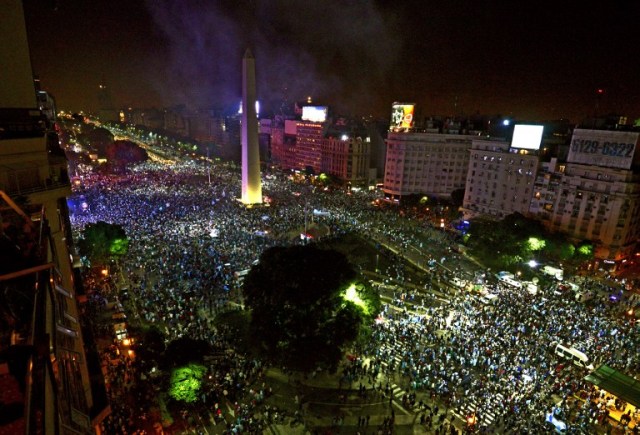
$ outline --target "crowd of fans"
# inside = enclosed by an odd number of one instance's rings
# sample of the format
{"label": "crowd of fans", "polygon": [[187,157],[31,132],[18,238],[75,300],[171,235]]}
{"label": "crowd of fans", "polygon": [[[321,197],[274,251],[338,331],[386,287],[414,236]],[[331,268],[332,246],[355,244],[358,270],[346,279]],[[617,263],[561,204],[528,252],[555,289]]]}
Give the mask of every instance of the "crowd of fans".
{"label": "crowd of fans", "polygon": [[[280,172],[265,175],[262,189],[270,206],[248,208],[239,203],[240,179],[236,168],[218,162],[211,168],[198,161],[185,161],[169,166],[152,163],[141,164],[121,176],[86,175],[75,191],[76,205],[72,209],[72,222],[78,238],[87,224],[103,221],[123,226],[130,241],[130,250],[120,262],[120,271],[131,295],[131,304],[142,322],[161,326],[167,342],[186,336],[205,341],[221,353],[235,348],[225,332],[217,330],[211,320],[218,311],[241,306],[238,272],[252,267],[262,251],[271,246],[301,243],[300,233],[313,219],[321,219],[333,234],[356,232],[393,245],[403,252],[411,250],[438,256],[449,241],[436,231],[427,231],[414,223],[410,224],[399,214],[370,205],[376,196],[368,192],[329,192],[305,183],[295,184]],[[593,406],[582,406],[571,413],[568,406],[573,395],[582,394],[588,403],[595,391],[583,382],[584,372],[552,353],[551,342],[575,343],[595,362],[601,362],[635,376],[640,368],[636,353],[639,342],[628,321],[612,320],[606,303],[590,303],[588,308],[569,300],[498,288],[496,304],[485,304],[468,294],[460,293],[444,306],[385,307],[384,320],[374,325],[372,342],[361,353],[370,359],[363,373],[377,386],[380,377],[393,372],[406,382],[408,404],[416,405],[416,391],[453,409],[465,409],[472,402],[480,426],[488,433],[519,433],[542,426],[553,405],[585,431],[594,423]],[[267,409],[263,399],[269,395],[261,362],[236,354],[231,358],[222,358],[207,367],[212,379],[206,399],[215,403],[214,418],[225,423],[229,433],[240,433],[248,428],[258,428],[275,418],[277,410]],[[122,354],[108,365],[114,393],[129,392],[130,380],[140,376]],[[116,297],[109,286],[94,285],[94,307]],[[130,408],[114,412],[109,424],[124,427],[133,417]],[[385,271],[401,284],[405,279],[402,266]],[[488,424],[481,417],[491,408],[497,417]],[[432,411],[420,420],[430,424],[434,417]],[[110,348],[103,357],[114,356]],[[426,400],[419,407],[426,410]]]}
{"label": "crowd of fans", "polygon": [[[556,416],[563,416],[574,430],[590,434],[598,423],[608,423],[607,417],[611,407],[597,406],[596,389],[583,378],[590,372],[555,353],[553,343],[565,343],[585,353],[594,365],[604,364],[632,376],[640,374],[640,364],[636,350],[640,342],[634,324],[619,315],[606,295],[586,306],[568,298],[553,297],[553,292],[532,294],[526,291],[498,286],[494,290],[499,296],[492,302],[484,301],[467,293],[452,298],[449,304],[434,307],[397,310],[385,306],[385,320],[376,324],[372,342],[362,353],[371,360],[369,366],[376,377],[381,367],[386,366],[403,380],[408,390],[425,393],[429,397],[437,397],[449,407],[459,410],[465,419],[469,411],[485,433],[520,433],[537,428],[543,432],[547,414],[554,410]],[[585,405],[576,408],[567,406],[576,396],[585,401]],[[483,419],[490,412],[494,419]]]}

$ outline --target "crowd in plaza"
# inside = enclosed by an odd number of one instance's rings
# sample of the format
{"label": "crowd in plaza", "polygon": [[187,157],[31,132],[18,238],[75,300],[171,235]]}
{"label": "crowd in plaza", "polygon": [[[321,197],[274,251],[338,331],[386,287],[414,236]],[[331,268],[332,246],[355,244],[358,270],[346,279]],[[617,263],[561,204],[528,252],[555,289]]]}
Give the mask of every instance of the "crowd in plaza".
{"label": "crowd in plaza", "polygon": [[[577,430],[590,433],[597,424],[607,423],[607,407],[597,406],[595,388],[583,379],[589,372],[556,355],[552,342],[570,343],[586,354],[595,365],[602,363],[633,376],[640,374],[640,364],[636,350],[640,342],[633,324],[623,317],[612,315],[613,308],[607,298],[585,306],[567,298],[555,298],[542,294],[533,295],[524,290],[516,290],[498,285],[494,290],[500,296],[489,304],[467,293],[453,298],[449,304],[424,309],[399,311],[385,307],[386,318],[374,327],[374,339],[362,353],[371,359],[370,367],[376,375],[380,366],[394,358],[400,362],[389,367],[406,382],[408,389],[436,397],[453,409],[475,409],[475,417],[481,430],[487,433],[519,433],[536,428],[543,432],[547,414],[553,409]],[[586,401],[576,409],[566,406],[576,396]],[[482,417],[489,412],[497,416],[488,424]]]}
{"label": "crowd in plaza", "polygon": [[[84,176],[71,203],[71,219],[78,238],[86,225],[100,221],[121,225],[129,238],[129,252],[118,263],[118,277],[88,277],[87,287],[92,289],[89,303],[84,308],[93,315],[113,304],[123,293],[112,284],[117,279],[125,289],[134,312],[145,324],[158,326],[168,342],[183,337],[206,341],[216,353],[232,352],[235,346],[228,338],[230,334],[218,330],[212,321],[216,313],[241,305],[238,272],[247,269],[257,261],[261,252],[271,246],[301,243],[299,235],[306,222],[314,220],[313,207],[331,209],[331,213],[322,217],[335,234],[357,224],[356,218],[345,211],[350,203],[341,196],[320,191],[312,195],[312,187],[293,183],[283,175],[271,175],[265,178],[264,190],[273,206],[247,208],[238,202],[240,183],[236,168],[218,163],[213,170],[193,161],[184,161],[172,167],[151,163],[136,166],[132,172],[117,176],[106,176],[94,173]],[[219,423],[227,424],[231,434],[280,418],[282,413],[264,408],[265,387],[260,389],[263,372],[258,368],[246,369],[243,355],[234,354],[232,358],[219,358],[210,365],[206,399],[215,405],[212,411]],[[139,365],[106,363],[112,396],[131,390],[130,379],[140,378]],[[123,405],[115,410],[106,424],[111,428],[118,427],[130,434],[134,412],[122,401]],[[111,361],[129,361],[124,353]],[[122,367],[127,367],[127,381],[123,381]],[[107,327],[95,332],[105,334],[112,332]],[[262,415],[262,421],[255,421],[254,415]]]}
{"label": "crowd in plaza", "polygon": [[[322,210],[322,221],[335,234],[352,231],[387,240],[402,251],[431,242],[435,245],[448,243],[439,233],[408,224],[398,213],[369,206],[375,194],[331,192],[305,184],[292,183],[284,174],[270,173],[264,177],[263,191],[272,206],[248,208],[239,203],[240,189],[239,171],[230,165],[186,160],[170,166],[147,162],[118,177],[88,174],[74,193],[79,202],[72,209],[72,224],[79,235],[87,224],[103,221],[123,226],[130,241],[128,254],[119,263],[138,317],[147,324],[160,325],[167,342],[183,337],[204,340],[221,353],[234,349],[234,343],[211,322],[217,312],[241,305],[237,272],[248,269],[258,260],[261,252],[271,246],[301,243],[299,232],[314,216],[314,209]],[[554,406],[577,426],[588,430],[607,410],[595,406],[595,391],[581,379],[586,373],[552,353],[551,342],[578,343],[593,362],[604,363],[631,375],[638,375],[640,365],[635,351],[640,343],[629,322],[610,316],[607,300],[586,306],[540,293],[535,295],[498,286],[493,291],[499,295],[494,304],[485,304],[469,294],[460,293],[444,306],[408,305],[400,309],[385,307],[382,321],[373,326],[373,338],[362,354],[370,362],[356,371],[374,386],[392,372],[404,381],[408,392],[405,404],[417,405],[416,392],[429,399],[421,401],[422,423],[435,430],[437,414],[426,412],[427,403],[440,403],[453,410],[473,401],[480,429],[488,433],[524,433],[524,429],[543,428],[545,416]],[[216,421],[226,425],[228,433],[242,433],[249,428],[259,428],[275,418],[277,410],[267,409],[264,402],[270,388],[264,383],[264,368],[259,361],[238,354],[212,362],[207,370],[213,380],[207,391]],[[129,391],[131,380],[142,375],[120,354],[109,366],[112,395]],[[116,409],[108,424],[130,430],[131,410]],[[406,279],[398,261],[386,272],[400,284]],[[96,293],[105,300],[116,298],[109,286],[95,286]],[[572,396],[582,394],[586,405],[568,408]],[[491,408],[498,416],[488,426],[481,417]]]}

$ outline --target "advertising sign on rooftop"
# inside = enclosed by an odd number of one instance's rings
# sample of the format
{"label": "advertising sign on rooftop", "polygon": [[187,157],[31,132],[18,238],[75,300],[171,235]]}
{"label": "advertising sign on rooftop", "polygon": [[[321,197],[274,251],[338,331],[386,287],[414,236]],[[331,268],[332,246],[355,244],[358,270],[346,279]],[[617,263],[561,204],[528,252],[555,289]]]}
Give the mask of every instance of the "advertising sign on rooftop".
{"label": "advertising sign on rooftop", "polygon": [[319,123],[322,123],[326,121],[328,108],[327,106],[303,106],[302,111],[301,119],[307,121]]}
{"label": "advertising sign on rooftop", "polygon": [[538,150],[541,144],[544,126],[540,125],[535,125],[515,124],[512,139],[511,147],[515,148],[533,150]]}
{"label": "advertising sign on rooftop", "polygon": [[394,102],[392,106],[392,111],[390,129],[392,131],[400,131],[407,130],[413,128],[414,120],[414,112],[415,104],[411,103],[402,103]]}
{"label": "advertising sign on rooftop", "polygon": [[583,164],[622,169],[630,169],[638,142],[640,133],[635,132],[600,130],[575,129],[573,134],[568,156],[566,162],[573,163]]}

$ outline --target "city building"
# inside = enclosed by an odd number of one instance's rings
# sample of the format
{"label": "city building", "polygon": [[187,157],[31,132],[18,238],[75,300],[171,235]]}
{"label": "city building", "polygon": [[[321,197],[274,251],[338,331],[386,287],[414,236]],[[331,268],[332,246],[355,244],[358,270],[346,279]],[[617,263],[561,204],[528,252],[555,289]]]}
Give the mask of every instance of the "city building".
{"label": "city building", "polygon": [[513,213],[528,215],[538,164],[538,156],[512,147],[506,140],[480,139],[474,139],[471,148],[462,210],[465,220],[481,215],[490,216],[494,218],[502,218]]}
{"label": "city building", "polygon": [[[283,169],[310,171],[316,174],[324,173],[335,177],[343,182],[361,186],[376,181],[375,170],[372,173],[371,140],[365,124],[344,118],[331,119],[326,117],[327,108],[323,106],[304,106],[306,120],[283,119],[277,116],[270,125],[271,137],[271,163]],[[309,107],[314,112],[308,112]]]}
{"label": "city building", "polygon": [[72,264],[73,248],[66,198],[71,192],[66,159],[54,130],[50,129],[46,116],[56,116],[53,112],[45,115],[40,109],[32,74],[22,0],[4,1],[0,29],[0,59],[4,72],[0,85],[0,213],[1,220],[0,281],[2,299],[0,325],[0,409],[12,411],[4,426],[0,426],[0,433],[94,433],[100,421],[110,412],[105,392],[95,394],[102,378],[99,364],[90,365],[76,297],[81,290],[81,281]]}
{"label": "city building", "polygon": [[544,221],[551,221],[555,204],[559,189],[566,166],[566,161],[560,164],[558,158],[554,157],[547,162],[540,162],[534,185],[532,197],[528,215]]}
{"label": "city building", "polygon": [[284,169],[297,169],[296,154],[296,121],[293,119],[285,119],[279,116],[274,118],[271,127],[270,150],[271,164]]}
{"label": "city building", "polygon": [[365,185],[369,182],[370,172],[370,143],[367,137],[351,137],[345,136],[338,138],[331,137],[323,139],[322,143],[321,164],[321,172],[332,175],[341,180],[356,185]]}
{"label": "city building", "polygon": [[322,151],[322,144],[324,137],[324,122],[303,121],[296,122],[296,168],[305,170],[311,169],[316,173],[321,173]]}
{"label": "city building", "polygon": [[396,132],[390,131],[386,141],[386,159],[383,186],[382,190],[389,201],[400,201],[403,196],[418,194],[448,199],[455,190],[464,189],[469,165],[469,151],[472,145],[472,140],[478,136],[458,134],[446,134],[434,132],[417,132],[409,130]]}
{"label": "city building", "polygon": [[595,244],[595,256],[612,264],[625,260],[634,255],[640,235],[640,174],[637,170],[640,166],[640,153],[636,152],[640,133],[629,131],[574,129],[566,164],[558,164],[553,161],[542,170],[531,205],[531,213],[541,219],[550,230],[564,233],[577,240],[588,240]]}

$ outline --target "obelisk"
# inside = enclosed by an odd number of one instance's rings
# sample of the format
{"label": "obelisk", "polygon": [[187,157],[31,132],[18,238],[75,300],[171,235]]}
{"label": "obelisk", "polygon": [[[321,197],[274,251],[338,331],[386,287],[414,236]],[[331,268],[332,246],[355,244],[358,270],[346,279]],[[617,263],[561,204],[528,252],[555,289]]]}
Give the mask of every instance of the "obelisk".
{"label": "obelisk", "polygon": [[255,59],[248,48],[243,57],[242,94],[242,193],[241,202],[247,205],[262,204],[262,196],[258,139],[258,123],[256,109],[256,89],[255,66]]}

